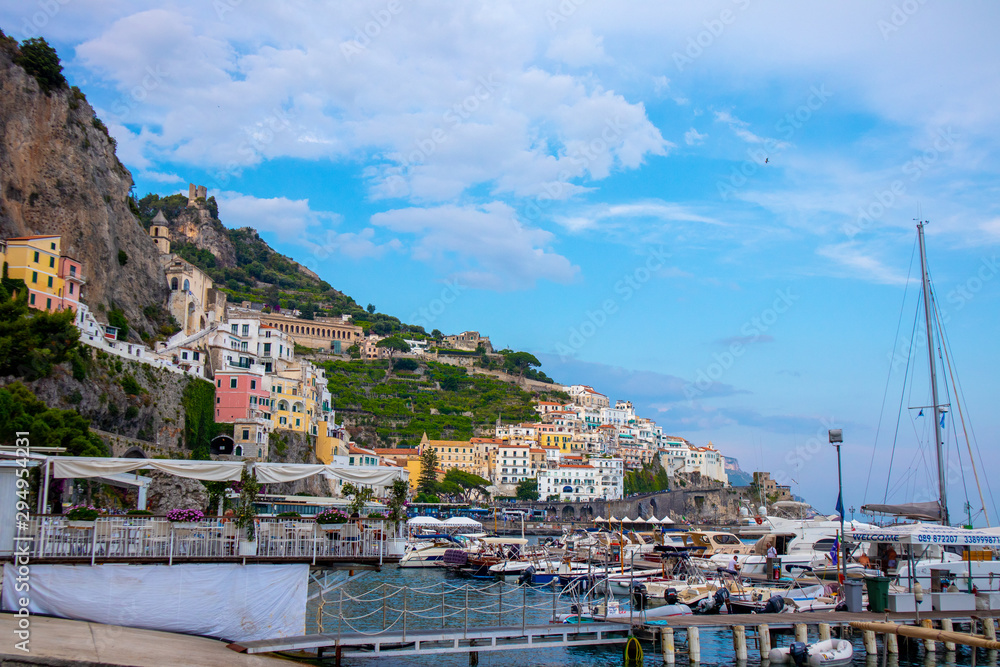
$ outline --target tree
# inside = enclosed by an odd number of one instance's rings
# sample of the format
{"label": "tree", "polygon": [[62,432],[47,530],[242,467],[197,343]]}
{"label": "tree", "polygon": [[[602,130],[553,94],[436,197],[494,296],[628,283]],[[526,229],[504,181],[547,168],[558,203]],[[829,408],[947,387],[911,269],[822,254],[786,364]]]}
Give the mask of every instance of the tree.
{"label": "tree", "polygon": [[422,493],[433,494],[438,487],[437,473],[438,459],[436,450],[432,447],[427,447],[421,455],[421,467],[420,478],[418,484],[418,491]]}
{"label": "tree", "polygon": [[89,430],[89,421],[76,412],[68,410],[50,409],[21,382],[14,382],[0,389],[0,444],[14,445],[19,432],[29,432],[32,446],[43,447],[65,447],[69,456],[106,456],[110,453],[101,438]]}
{"label": "tree", "polygon": [[447,472],[443,480],[442,491],[454,495],[456,493],[448,491],[448,485],[453,484],[457,487],[457,492],[461,495],[464,502],[468,502],[472,493],[477,492],[484,498],[488,496],[487,488],[490,484],[489,480],[482,477],[457,468],[451,468]]}
{"label": "tree", "polygon": [[537,479],[532,478],[530,479],[525,479],[518,483],[515,494],[517,499],[523,501],[535,501],[539,499],[538,484]]}
{"label": "tree", "polygon": [[360,347],[356,344],[352,344],[347,350],[347,352],[352,359],[360,359],[361,355]]}
{"label": "tree", "polygon": [[397,336],[392,336],[380,340],[376,345],[377,348],[387,349],[389,352],[389,358],[391,363],[395,352],[400,352],[405,353],[410,351],[410,346],[401,338]]}
{"label": "tree", "polygon": [[[70,310],[53,313],[32,310],[28,305],[28,291],[23,281],[4,278],[0,286],[0,377],[10,375],[31,380],[48,376],[53,366],[74,358],[79,347],[79,333],[73,324],[74,313]],[[16,298],[11,298],[11,291],[16,291]]]}
{"label": "tree", "polygon": [[369,314],[374,314],[376,309],[375,305],[371,303],[369,303],[366,309]]}
{"label": "tree", "polygon": [[124,313],[120,308],[114,307],[108,313],[108,319],[109,325],[117,328],[118,332],[117,336],[119,340],[127,340],[129,331],[129,326],[128,321]]}
{"label": "tree", "polygon": [[26,72],[34,77],[43,91],[47,94],[52,90],[67,86],[66,78],[62,75],[62,67],[56,51],[44,38],[31,38],[21,43],[19,55],[15,58],[15,62],[24,68]]}
{"label": "tree", "polygon": [[539,367],[542,365],[535,356],[526,352],[513,352],[505,355],[505,366],[507,371],[512,373],[517,372],[519,379],[523,377],[526,371],[534,367]]}
{"label": "tree", "polygon": [[431,333],[432,338],[436,340],[441,340],[443,337],[443,333],[438,329],[434,329]]}
{"label": "tree", "polygon": [[128,256],[125,250],[119,250],[117,256],[118,262],[121,266],[125,266],[128,261]]}

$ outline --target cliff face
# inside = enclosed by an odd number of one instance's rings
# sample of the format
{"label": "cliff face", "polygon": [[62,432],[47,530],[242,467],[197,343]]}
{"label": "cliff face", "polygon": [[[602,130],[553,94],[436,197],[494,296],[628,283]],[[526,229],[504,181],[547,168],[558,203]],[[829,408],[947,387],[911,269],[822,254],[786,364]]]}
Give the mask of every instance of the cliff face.
{"label": "cliff face", "polygon": [[[157,260],[157,250],[130,209],[127,198],[133,183],[130,172],[116,159],[114,143],[82,95],[65,88],[43,94],[34,78],[12,60],[17,48],[5,40],[0,43],[0,237],[49,234],[62,236],[62,252],[82,261],[85,280],[84,300],[99,319],[106,320],[106,311],[114,304],[122,309],[133,328],[152,330],[142,311],[146,305],[165,303],[167,285]],[[119,251],[124,251],[125,265],[119,263]]]}
{"label": "cliff face", "polygon": [[194,244],[197,248],[207,249],[215,256],[217,265],[221,267],[235,267],[237,263],[235,250],[226,229],[219,220],[215,219],[203,201],[198,200],[191,202],[175,219],[169,220],[172,240],[181,240]]}

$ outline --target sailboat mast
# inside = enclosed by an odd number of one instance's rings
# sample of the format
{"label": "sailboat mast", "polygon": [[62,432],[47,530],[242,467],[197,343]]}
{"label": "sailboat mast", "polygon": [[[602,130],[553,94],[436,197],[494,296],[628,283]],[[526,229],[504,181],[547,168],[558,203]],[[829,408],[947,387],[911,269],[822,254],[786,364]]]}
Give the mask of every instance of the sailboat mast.
{"label": "sailboat mast", "polygon": [[943,436],[940,421],[939,403],[934,352],[934,341],[932,325],[932,316],[929,273],[927,265],[924,236],[924,229],[925,221],[920,221],[917,225],[920,253],[927,340],[931,390],[932,396],[939,492],[939,500],[941,508],[941,522],[944,526],[949,524],[947,505],[947,493],[943,451]]}

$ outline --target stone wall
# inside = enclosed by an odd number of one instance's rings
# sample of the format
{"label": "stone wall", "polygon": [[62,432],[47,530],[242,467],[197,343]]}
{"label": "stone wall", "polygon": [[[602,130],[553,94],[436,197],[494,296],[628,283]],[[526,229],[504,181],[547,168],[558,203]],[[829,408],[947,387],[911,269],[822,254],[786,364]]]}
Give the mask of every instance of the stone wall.
{"label": "stone wall", "polygon": [[545,501],[517,505],[545,510],[548,520],[591,520],[599,516],[605,518],[612,516],[619,518],[627,516],[631,518],[656,516],[660,520],[666,515],[676,522],[686,520],[695,523],[727,523],[736,521],[739,513],[741,494],[736,489],[713,487],[683,489],[636,495],[622,500],[597,500],[590,502],[572,503]]}

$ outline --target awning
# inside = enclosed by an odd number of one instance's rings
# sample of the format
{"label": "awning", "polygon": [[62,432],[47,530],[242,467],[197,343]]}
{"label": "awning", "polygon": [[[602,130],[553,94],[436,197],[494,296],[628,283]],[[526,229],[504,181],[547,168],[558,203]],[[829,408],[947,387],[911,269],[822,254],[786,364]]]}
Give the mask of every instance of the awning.
{"label": "awning", "polygon": [[660,521],[661,524],[671,524],[675,522],[671,519],[670,519],[668,515],[665,515]]}
{"label": "awning", "polygon": [[441,525],[445,527],[464,527],[462,528],[475,527],[482,528],[482,523],[472,518],[457,516],[446,519]]}
{"label": "awning", "polygon": [[893,515],[917,520],[938,521],[942,520],[942,511],[938,501],[901,504],[870,504],[862,505],[861,512],[867,514],[872,514],[876,513]]}
{"label": "awning", "polygon": [[427,516],[418,516],[407,520],[407,526],[440,526],[442,523],[438,518]]}
{"label": "awning", "polygon": [[891,542],[914,545],[971,546],[986,546],[993,547],[1000,546],[1000,536],[992,531],[961,528],[924,523],[917,523],[885,528],[875,528],[851,531],[850,536],[851,540],[857,542]]}

